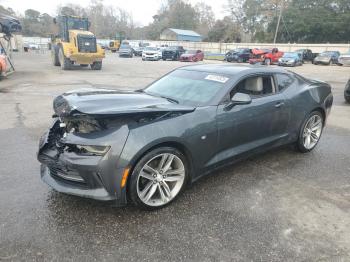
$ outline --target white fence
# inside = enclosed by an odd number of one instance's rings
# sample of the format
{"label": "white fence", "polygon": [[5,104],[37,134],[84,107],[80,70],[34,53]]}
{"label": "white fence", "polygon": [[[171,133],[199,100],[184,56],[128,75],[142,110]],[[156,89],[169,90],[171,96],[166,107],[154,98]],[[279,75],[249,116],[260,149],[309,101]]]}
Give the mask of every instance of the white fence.
{"label": "white fence", "polygon": [[[258,43],[228,43],[206,42],[198,42],[176,41],[153,41],[143,40],[143,42],[147,42],[154,46],[166,45],[182,45],[186,49],[197,49],[201,50],[205,52],[215,53],[219,53],[223,54],[230,50],[241,47],[250,48],[271,48],[276,47],[282,51],[294,51],[298,49],[311,49],[313,52],[318,53],[325,51],[338,51],[342,53],[350,52],[350,43],[346,44],[286,44]],[[30,44],[28,43],[36,44],[43,48],[43,49],[47,49],[50,38],[32,37],[23,37],[22,39],[23,43]],[[110,41],[107,39],[98,39],[98,42],[108,43]]]}

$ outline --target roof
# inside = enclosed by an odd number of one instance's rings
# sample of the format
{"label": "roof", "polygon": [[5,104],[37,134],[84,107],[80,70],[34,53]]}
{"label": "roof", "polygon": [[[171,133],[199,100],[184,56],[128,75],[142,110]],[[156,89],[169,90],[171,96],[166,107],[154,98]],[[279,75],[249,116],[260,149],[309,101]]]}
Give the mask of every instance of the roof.
{"label": "roof", "polygon": [[191,30],[176,29],[172,28],[168,28],[168,30],[170,30],[174,32],[179,35],[193,36],[200,37],[201,37],[201,35]]}
{"label": "roof", "polygon": [[281,68],[263,66],[261,65],[233,65],[224,63],[222,64],[209,64],[195,65],[185,66],[178,69],[187,70],[205,72],[219,74],[231,75],[231,76],[242,73],[244,72],[248,74],[250,73],[271,72],[286,72],[286,70]]}

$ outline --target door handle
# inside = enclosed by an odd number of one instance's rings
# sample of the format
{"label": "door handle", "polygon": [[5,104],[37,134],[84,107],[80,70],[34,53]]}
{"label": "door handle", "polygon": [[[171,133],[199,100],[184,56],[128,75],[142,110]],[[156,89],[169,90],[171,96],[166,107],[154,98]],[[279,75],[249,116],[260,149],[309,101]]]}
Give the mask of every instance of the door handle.
{"label": "door handle", "polygon": [[284,102],[277,102],[275,105],[276,108],[279,108],[284,105]]}

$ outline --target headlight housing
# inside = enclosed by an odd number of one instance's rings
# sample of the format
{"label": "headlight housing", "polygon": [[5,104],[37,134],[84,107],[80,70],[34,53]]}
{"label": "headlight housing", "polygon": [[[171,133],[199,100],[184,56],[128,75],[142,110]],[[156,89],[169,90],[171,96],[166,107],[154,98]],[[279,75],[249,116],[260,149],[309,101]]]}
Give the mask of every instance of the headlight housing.
{"label": "headlight housing", "polygon": [[91,155],[102,156],[106,154],[109,151],[110,147],[111,146],[105,146],[87,145],[75,145],[76,148],[78,152],[77,153],[85,155]]}

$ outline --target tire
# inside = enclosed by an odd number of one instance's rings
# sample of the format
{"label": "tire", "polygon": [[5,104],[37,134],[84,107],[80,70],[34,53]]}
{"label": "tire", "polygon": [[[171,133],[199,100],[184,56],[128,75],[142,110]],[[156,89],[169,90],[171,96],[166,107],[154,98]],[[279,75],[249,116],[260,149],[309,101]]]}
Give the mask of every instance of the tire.
{"label": "tire", "polygon": [[[143,209],[152,210],[162,208],[174,201],[181,193],[185,187],[188,176],[188,170],[189,172],[187,161],[184,155],[177,149],[170,147],[159,147],[145,154],[137,163],[128,182],[128,196],[134,204]],[[167,160],[171,160],[168,171],[161,171],[167,167]],[[162,168],[158,168],[162,159],[166,161],[163,162]],[[171,170],[175,174],[170,175]],[[147,166],[153,167],[151,169]],[[177,171],[180,173],[175,173]]]}
{"label": "tire", "polygon": [[57,45],[53,45],[51,49],[51,54],[52,62],[54,66],[60,66],[59,58],[58,56],[58,52],[59,50]]}
{"label": "tire", "polygon": [[269,59],[265,59],[264,62],[265,65],[271,65],[271,60]]}
{"label": "tire", "polygon": [[92,64],[90,66],[92,70],[101,70],[102,68],[102,61],[97,61]]}
{"label": "tire", "polygon": [[166,58],[162,58],[163,61],[166,61]]}
{"label": "tire", "polygon": [[67,58],[64,56],[63,47],[60,47],[59,50],[59,56],[58,54],[60,65],[62,70],[70,70],[71,68],[71,62],[69,58]]}
{"label": "tire", "polygon": [[116,50],[111,50],[112,53],[116,53]]}
{"label": "tire", "polygon": [[[303,123],[300,129],[297,144],[297,148],[300,152],[304,153],[312,151],[315,148],[319,141],[321,137],[323,129],[324,119],[322,114],[318,111],[312,111],[306,118]],[[314,139],[317,137],[317,140]],[[315,131],[311,131],[314,130],[315,128]],[[317,130],[316,128],[317,125]]]}
{"label": "tire", "polygon": [[350,103],[350,96],[345,94],[344,92],[344,98],[347,103]]}

